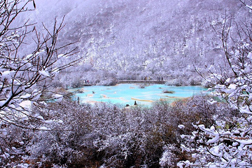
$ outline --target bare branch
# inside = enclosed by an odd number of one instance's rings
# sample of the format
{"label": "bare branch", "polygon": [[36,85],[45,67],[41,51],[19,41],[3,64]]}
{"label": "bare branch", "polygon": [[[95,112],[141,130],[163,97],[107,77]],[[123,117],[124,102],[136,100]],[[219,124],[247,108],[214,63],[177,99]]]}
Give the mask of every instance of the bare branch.
{"label": "bare branch", "polygon": [[[36,7],[34,0],[29,0],[23,1],[19,0],[11,1],[6,0],[0,2],[0,40],[3,45],[0,46],[0,67],[1,71],[0,76],[0,109],[7,114],[5,115],[0,115],[0,121],[2,120],[19,126],[18,122],[19,118],[14,114],[23,114],[20,104],[23,100],[21,97],[26,94],[29,96],[25,99],[32,101],[35,97],[39,96],[41,91],[43,91],[43,86],[40,85],[42,82],[52,78],[56,69],[58,71],[70,67],[77,63],[82,58],[78,58],[63,64],[57,65],[59,58],[57,53],[62,52],[65,58],[77,53],[77,47],[71,49],[71,47],[68,47],[75,43],[66,44],[62,46],[58,45],[58,37],[60,32],[64,26],[64,16],[60,22],[55,18],[52,30],[43,24],[42,23],[45,33],[38,32],[34,24],[29,24],[28,21],[22,25],[10,29],[9,27],[20,13],[28,11],[27,6],[31,1],[35,9]],[[20,50],[21,47],[26,45],[25,41],[28,36],[33,36],[33,40],[35,47],[31,53],[31,54],[25,56]],[[70,48],[67,51],[66,48]]]}

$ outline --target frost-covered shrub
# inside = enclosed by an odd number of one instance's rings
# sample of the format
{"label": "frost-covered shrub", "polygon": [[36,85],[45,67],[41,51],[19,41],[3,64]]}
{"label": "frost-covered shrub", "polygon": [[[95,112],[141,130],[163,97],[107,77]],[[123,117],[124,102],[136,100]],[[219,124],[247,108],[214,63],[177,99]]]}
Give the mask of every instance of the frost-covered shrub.
{"label": "frost-covered shrub", "polygon": [[212,81],[207,80],[203,80],[201,84],[203,86],[206,88],[211,88],[215,85],[214,84],[210,82]]}
{"label": "frost-covered shrub", "polygon": [[109,79],[102,80],[98,83],[97,84],[97,85],[108,86],[113,86],[117,84],[117,80],[114,78],[107,78]]}
{"label": "frost-covered shrub", "polygon": [[[170,126],[166,128],[172,129],[172,134],[175,139],[170,138],[170,136],[166,136],[166,144],[175,144],[176,150],[171,150],[171,148],[165,148],[164,152],[162,156],[162,161],[161,159],[159,163],[167,166],[169,162],[170,164],[170,159],[167,155],[167,153],[171,153],[173,151],[176,157],[173,158],[174,166],[178,163],[183,164],[188,164],[195,161],[190,152],[183,149],[184,144],[191,145],[195,147],[195,145],[189,143],[184,141],[185,135],[191,134],[197,130],[194,125],[199,124],[206,125],[210,126],[215,123],[217,119],[221,119],[225,118],[230,121],[226,126],[232,127],[233,125],[232,121],[233,117],[237,116],[237,111],[230,109],[226,103],[218,102],[214,101],[212,97],[202,96],[196,96],[186,100],[174,102],[168,111],[169,113],[169,118],[167,118],[168,122]],[[183,162],[189,160],[188,162],[185,163]],[[167,132],[167,130],[162,132]]]}
{"label": "frost-covered shrub", "polygon": [[30,158],[41,158],[40,161],[50,165],[54,164],[61,165],[66,165],[70,167],[74,166],[81,167],[85,165],[88,166],[90,161],[93,157],[95,159],[94,152],[95,154],[92,143],[93,136],[90,134],[91,130],[89,116],[87,112],[90,106],[80,106],[72,102],[64,101],[60,103],[55,103],[44,105],[43,104],[37,109],[41,115],[44,119],[38,130],[32,136],[31,142],[27,146],[27,150],[31,154]]}
{"label": "frost-covered shrub", "polygon": [[166,146],[164,146],[164,151],[162,155],[162,156],[159,161],[159,165],[162,167],[174,167],[172,166],[176,165],[177,160],[176,159],[177,156],[176,156],[175,152],[177,152],[178,148],[177,149],[174,145],[170,145],[170,144]]}
{"label": "frost-covered shrub", "polygon": [[[108,167],[112,166],[119,167],[142,166],[155,167],[161,166],[166,167],[170,166],[173,167],[180,161],[193,160],[189,152],[182,151],[180,147],[183,140],[180,135],[189,134],[198,129],[191,124],[200,120],[201,125],[213,122],[213,117],[216,113],[223,114],[220,112],[227,113],[226,107],[216,103],[214,107],[210,107],[211,102],[211,98],[199,96],[190,99],[179,101],[170,105],[168,102],[162,101],[155,103],[152,108],[146,108],[139,106],[132,107],[126,111],[121,107],[110,104],[105,104],[101,103],[93,105],[79,105],[73,102],[64,100],[59,103],[37,103],[34,107],[34,114],[40,117],[40,122],[36,121],[36,129],[29,132],[28,140],[24,144],[23,151],[31,155],[25,159],[28,161],[37,160],[38,163],[32,165],[50,166],[54,165],[72,167],[80,167],[103,166]],[[15,132],[13,128],[8,131]],[[20,132],[20,137],[24,136]]]}
{"label": "frost-covered shrub", "polygon": [[[183,140],[181,135],[190,133],[197,130],[192,124],[197,122],[198,118],[202,118],[201,123],[204,124],[212,121],[212,117],[215,113],[218,106],[211,108],[207,105],[209,98],[201,97],[194,97],[194,98],[173,103],[172,106],[167,102],[161,101],[154,104],[152,108],[146,108],[139,106],[132,107],[126,111],[121,107],[103,103],[92,105],[78,105],[73,102],[64,100],[59,103],[37,103],[34,107],[34,115],[37,114],[41,120],[36,124],[36,130],[29,132],[28,140],[24,143],[23,150],[30,155],[26,160],[30,162],[37,159],[36,165],[50,166],[54,165],[72,167],[111,166],[119,167],[142,166],[155,167],[164,166],[175,166],[179,161],[191,159],[190,153],[181,150],[180,145]],[[208,117],[208,121],[203,119]]]}
{"label": "frost-covered shrub", "polygon": [[189,79],[189,81],[188,85],[194,86],[197,85],[201,85],[202,79],[199,77],[194,77],[196,76],[192,77]]}
{"label": "frost-covered shrub", "polygon": [[205,79],[202,81],[202,85],[207,88],[212,88],[219,82],[223,82],[224,78],[223,80],[221,75],[213,74],[212,74],[208,77],[210,78]]}
{"label": "frost-covered shrub", "polygon": [[230,21],[226,18],[223,23],[222,32],[223,54],[229,67],[230,68],[220,72],[216,70],[217,68],[211,70],[211,74],[206,80],[212,85],[210,85],[215,91],[215,97],[218,97],[223,103],[211,100],[209,103],[213,106],[217,106],[221,111],[212,116],[212,123],[206,124],[200,123],[200,121],[194,125],[196,131],[193,131],[192,134],[183,135],[182,137],[185,141],[181,147],[181,149],[191,154],[194,159],[192,160],[187,160],[179,163],[178,166],[187,166],[228,167],[251,167],[252,163],[251,156],[252,158],[252,130],[252,101],[252,71],[251,67],[252,63],[252,42],[250,37],[252,28],[246,24],[232,26]]}
{"label": "frost-covered shrub", "polygon": [[0,167],[4,167],[8,165],[8,166],[12,166],[16,165],[16,161],[18,163],[23,155],[26,153],[25,148],[25,147],[29,141],[29,135],[28,131],[14,125],[12,125],[8,123],[2,122],[0,125]]}
{"label": "frost-covered shrub", "polygon": [[79,88],[83,86],[84,84],[83,80],[79,79],[73,79],[75,80],[71,82],[71,88]]}
{"label": "frost-covered shrub", "polygon": [[174,79],[166,81],[166,83],[165,84],[169,86],[179,86],[183,85],[183,81],[179,78],[178,79]]}

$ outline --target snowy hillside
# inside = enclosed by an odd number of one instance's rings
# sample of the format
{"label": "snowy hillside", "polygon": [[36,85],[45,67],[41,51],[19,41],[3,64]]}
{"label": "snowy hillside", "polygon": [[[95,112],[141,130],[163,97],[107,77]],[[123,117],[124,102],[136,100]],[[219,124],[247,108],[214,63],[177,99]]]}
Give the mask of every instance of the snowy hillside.
{"label": "snowy hillside", "polygon": [[123,0],[117,1],[93,0],[77,1],[63,0],[43,0],[36,2],[37,8],[34,12],[29,13],[30,22],[43,22],[47,26],[51,25],[55,17],[61,19],[65,14],[65,28],[62,30],[59,42],[75,42],[79,49],[79,56],[84,57],[83,61],[84,65],[97,70],[107,70],[118,75],[132,72],[135,75],[147,74],[152,75],[157,75],[172,74],[174,77],[186,75],[187,76],[195,73],[195,66],[199,67],[208,68],[211,64],[220,63],[221,57],[217,56],[221,54],[221,42],[215,29],[220,29],[219,25],[221,24],[226,14],[228,17],[233,16],[238,20],[247,15],[240,9],[242,4],[235,0],[209,0],[205,1],[195,0],[189,1],[179,0],[161,0],[155,1],[137,0]]}

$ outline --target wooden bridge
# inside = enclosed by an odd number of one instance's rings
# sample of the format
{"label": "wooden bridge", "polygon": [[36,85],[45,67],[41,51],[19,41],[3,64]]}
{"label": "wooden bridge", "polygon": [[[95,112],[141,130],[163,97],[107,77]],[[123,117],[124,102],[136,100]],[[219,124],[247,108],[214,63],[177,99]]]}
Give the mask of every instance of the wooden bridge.
{"label": "wooden bridge", "polygon": [[118,80],[117,83],[139,83],[154,84],[165,84],[166,81],[163,81],[159,80],[161,81],[155,80]]}

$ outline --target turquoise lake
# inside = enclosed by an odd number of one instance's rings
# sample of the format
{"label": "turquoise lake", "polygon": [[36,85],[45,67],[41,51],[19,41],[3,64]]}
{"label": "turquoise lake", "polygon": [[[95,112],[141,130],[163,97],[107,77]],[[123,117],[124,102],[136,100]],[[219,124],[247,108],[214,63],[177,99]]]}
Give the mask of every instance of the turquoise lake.
{"label": "turquoise lake", "polygon": [[[74,93],[73,99],[77,101],[79,99],[80,104],[87,103],[93,104],[97,102],[105,102],[109,103],[127,105],[125,104],[134,105],[135,100],[138,104],[145,105],[151,105],[154,101],[162,100],[172,102],[179,99],[190,97],[194,95],[200,94],[204,91],[206,91],[206,89],[200,86],[169,86],[161,84],[153,84],[143,87],[145,88],[140,88],[140,84],[119,84],[115,86],[87,86],[80,88],[72,89],[68,90]],[[164,93],[164,91],[168,91],[173,93]]]}

